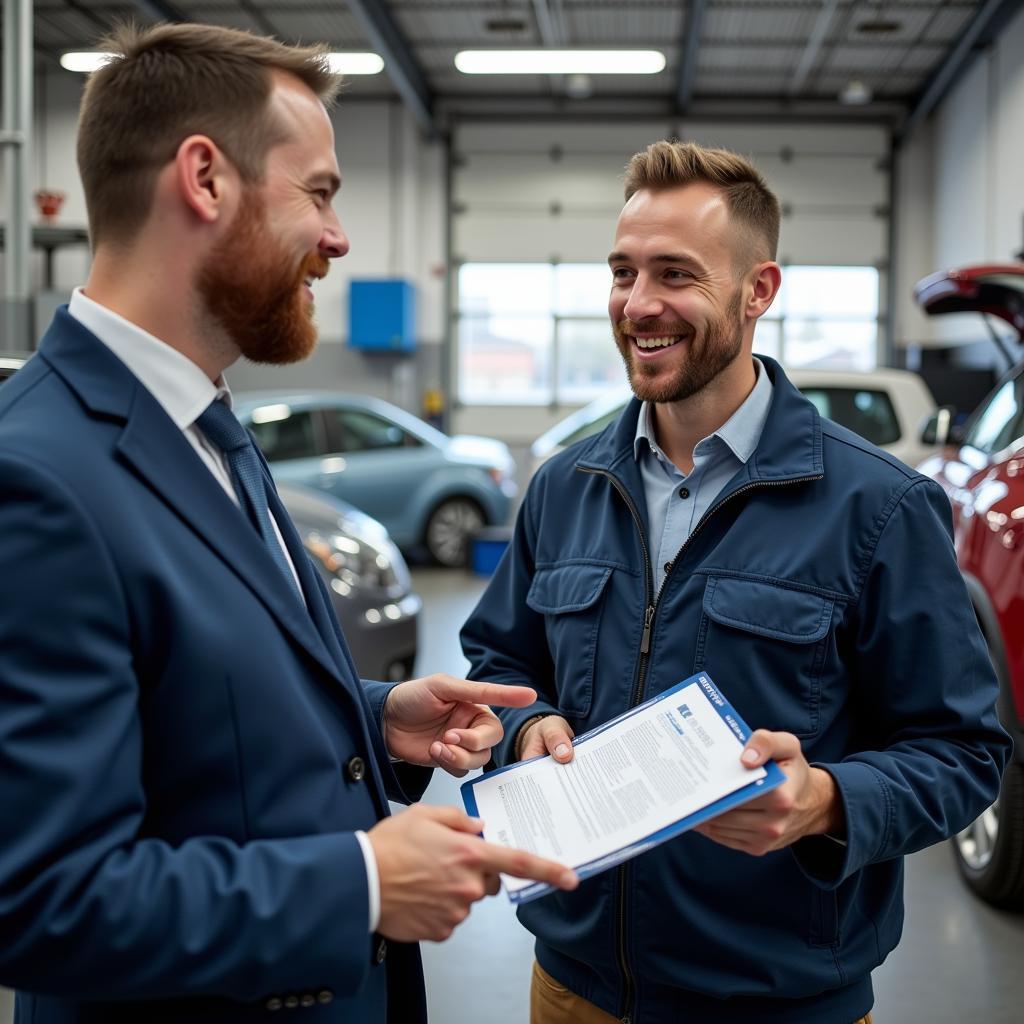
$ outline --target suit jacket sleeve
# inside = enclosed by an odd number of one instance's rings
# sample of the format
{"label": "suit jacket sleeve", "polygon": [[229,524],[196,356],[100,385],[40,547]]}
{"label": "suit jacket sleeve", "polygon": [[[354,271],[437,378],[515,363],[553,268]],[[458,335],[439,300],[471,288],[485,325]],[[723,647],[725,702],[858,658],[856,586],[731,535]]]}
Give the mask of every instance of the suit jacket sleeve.
{"label": "suit jacket sleeve", "polygon": [[139,682],[133,668],[131,604],[99,532],[79,498],[45,471],[13,457],[0,457],[0,571],[5,601],[0,623],[0,954],[0,984],[83,999],[149,998],[204,993],[248,1001],[269,992],[331,985],[339,994],[357,991],[369,966],[365,864],[354,834],[334,833],[236,843],[222,836],[196,837],[175,846],[146,836]]}

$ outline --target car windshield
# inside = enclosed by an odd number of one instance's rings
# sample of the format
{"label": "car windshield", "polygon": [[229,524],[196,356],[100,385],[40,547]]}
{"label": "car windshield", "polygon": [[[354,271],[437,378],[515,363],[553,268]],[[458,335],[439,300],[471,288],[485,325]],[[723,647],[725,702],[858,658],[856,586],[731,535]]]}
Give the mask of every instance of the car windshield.
{"label": "car windshield", "polygon": [[880,446],[894,443],[900,439],[900,429],[896,414],[888,394],[883,391],[863,388],[835,387],[808,387],[801,387],[802,393],[815,405],[821,415],[853,431],[870,442]]}

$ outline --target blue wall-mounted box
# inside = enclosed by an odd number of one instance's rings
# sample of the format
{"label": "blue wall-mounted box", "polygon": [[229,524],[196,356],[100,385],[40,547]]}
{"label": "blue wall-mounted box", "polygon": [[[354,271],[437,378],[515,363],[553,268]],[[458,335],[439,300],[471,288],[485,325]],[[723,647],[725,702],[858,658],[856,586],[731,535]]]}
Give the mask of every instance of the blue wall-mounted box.
{"label": "blue wall-mounted box", "polygon": [[392,278],[376,279],[355,279],[350,281],[349,294],[349,343],[351,347],[368,352],[412,352],[415,348],[415,286],[407,280]]}

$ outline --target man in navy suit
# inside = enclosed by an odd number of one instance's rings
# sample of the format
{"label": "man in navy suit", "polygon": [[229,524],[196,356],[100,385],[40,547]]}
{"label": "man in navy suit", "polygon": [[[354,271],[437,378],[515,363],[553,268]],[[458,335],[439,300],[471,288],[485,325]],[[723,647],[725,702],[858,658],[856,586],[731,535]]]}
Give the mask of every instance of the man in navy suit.
{"label": "man in navy suit", "polygon": [[0,392],[0,866],[0,982],[19,989],[18,1022],[258,1021],[292,1007],[307,1021],[412,1024],[426,1019],[416,939],[444,939],[505,871],[572,887],[576,877],[562,866],[482,842],[477,822],[456,809],[419,806],[389,818],[387,800],[419,795],[434,764],[458,775],[487,761],[502,729],[486,704],[526,706],[533,691],[433,676],[393,686],[360,682],[321,585],[247,435],[237,430],[222,372],[241,355],[271,364],[300,359],[315,344],[310,286],[349,246],[330,203],[341,182],[326,105],[338,87],[320,52],[204,25],[122,31],[112,42],[120,56],[92,76],[83,101],[77,146],[96,256],[87,283],[57,315],[38,353]]}

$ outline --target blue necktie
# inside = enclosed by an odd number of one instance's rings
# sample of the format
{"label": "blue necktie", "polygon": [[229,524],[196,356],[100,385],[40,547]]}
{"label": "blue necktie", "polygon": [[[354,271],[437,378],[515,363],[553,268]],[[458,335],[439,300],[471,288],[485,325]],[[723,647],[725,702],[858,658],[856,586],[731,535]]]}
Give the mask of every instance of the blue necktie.
{"label": "blue necktie", "polygon": [[288,581],[293,591],[301,598],[296,581],[274,529],[269,510],[262,466],[249,434],[225,403],[217,398],[195,421],[206,437],[222,451],[227,459],[240,503],[262,538],[275,563]]}

